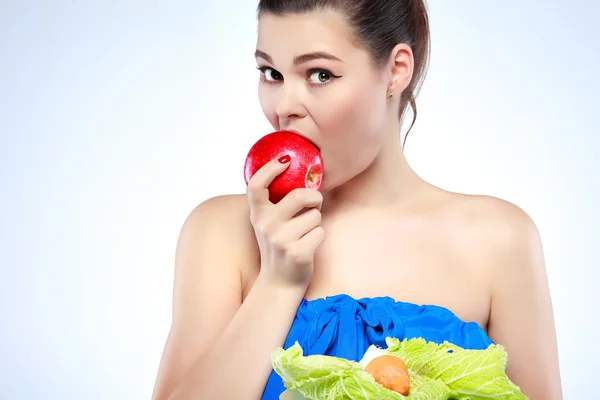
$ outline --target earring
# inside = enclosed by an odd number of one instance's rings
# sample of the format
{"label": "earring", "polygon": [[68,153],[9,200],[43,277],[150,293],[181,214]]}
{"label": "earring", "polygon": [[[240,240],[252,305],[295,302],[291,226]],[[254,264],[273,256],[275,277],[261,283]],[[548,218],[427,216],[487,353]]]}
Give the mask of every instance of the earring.
{"label": "earring", "polygon": [[389,95],[390,100],[393,96],[393,92],[390,92]]}

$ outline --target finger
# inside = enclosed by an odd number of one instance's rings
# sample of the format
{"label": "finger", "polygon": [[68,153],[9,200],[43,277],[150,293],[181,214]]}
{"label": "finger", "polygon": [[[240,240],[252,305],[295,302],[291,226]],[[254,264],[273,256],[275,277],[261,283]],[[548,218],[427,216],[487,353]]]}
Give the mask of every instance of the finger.
{"label": "finger", "polygon": [[283,220],[289,220],[305,209],[316,208],[320,210],[323,200],[323,195],[315,189],[298,188],[293,190],[289,193],[277,204],[278,216]]}
{"label": "finger", "polygon": [[312,208],[300,215],[295,217],[286,223],[280,234],[283,241],[286,242],[296,241],[321,224],[321,214],[319,210],[315,208]]}
{"label": "finger", "polygon": [[325,230],[320,226],[318,226],[313,229],[307,233],[300,239],[297,241],[297,245],[301,247],[308,254],[314,254],[318,248],[323,242],[325,239]]}
{"label": "finger", "polygon": [[269,202],[269,194],[268,187],[275,178],[289,167],[290,163],[289,159],[286,161],[283,156],[280,158],[271,160],[259,169],[250,179],[247,186],[247,192],[250,202],[257,204],[265,204]]}

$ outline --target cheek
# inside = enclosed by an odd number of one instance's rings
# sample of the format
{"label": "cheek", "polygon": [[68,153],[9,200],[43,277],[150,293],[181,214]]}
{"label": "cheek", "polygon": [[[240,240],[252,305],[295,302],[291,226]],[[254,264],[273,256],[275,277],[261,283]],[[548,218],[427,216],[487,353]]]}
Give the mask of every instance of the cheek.
{"label": "cheek", "polygon": [[[342,155],[347,156],[351,153],[358,156],[362,153],[368,153],[379,146],[383,138],[386,109],[385,99],[381,100],[380,91],[374,86],[358,85],[350,88],[346,88],[328,105],[329,114],[323,119],[327,121],[327,127],[323,126],[323,130],[331,141],[335,143],[332,150],[338,152]],[[363,151],[357,151],[360,147]]]}
{"label": "cheek", "polygon": [[386,98],[381,99],[381,91],[374,85],[357,85],[340,91],[333,99],[329,99],[327,108],[321,107],[318,114],[315,118],[327,144],[328,167],[326,162],[326,171],[329,175],[330,179],[327,186],[340,184],[361,172],[373,161],[380,149],[384,139],[386,115]]}
{"label": "cheek", "polygon": [[375,84],[364,84],[358,85],[348,85],[340,89],[328,108],[332,112],[329,119],[331,124],[335,124],[346,129],[332,129],[329,134],[336,136],[338,140],[347,140],[351,143],[369,142],[377,137],[381,132],[381,126],[385,118],[386,102],[381,98],[380,91]]}
{"label": "cheek", "polygon": [[275,97],[271,90],[263,84],[259,84],[258,94],[259,102],[263,113],[274,129],[278,129],[278,124],[279,124],[276,112],[276,108]]}

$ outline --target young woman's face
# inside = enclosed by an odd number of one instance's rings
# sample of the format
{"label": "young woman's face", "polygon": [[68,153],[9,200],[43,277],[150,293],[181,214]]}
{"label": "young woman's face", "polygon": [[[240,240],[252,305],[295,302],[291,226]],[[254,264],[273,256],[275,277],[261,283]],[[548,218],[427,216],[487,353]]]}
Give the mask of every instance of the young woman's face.
{"label": "young woman's face", "polygon": [[340,14],[330,11],[316,13],[279,16],[264,13],[259,20],[256,60],[261,72],[259,87],[259,98],[263,111],[275,130],[289,130],[296,131],[314,142],[320,149],[324,159],[325,169],[322,191],[326,192],[346,182],[367,168],[377,156],[387,134],[390,116],[397,112],[392,109],[387,97],[389,77],[384,71],[374,67],[369,53],[357,44],[350,26]]}

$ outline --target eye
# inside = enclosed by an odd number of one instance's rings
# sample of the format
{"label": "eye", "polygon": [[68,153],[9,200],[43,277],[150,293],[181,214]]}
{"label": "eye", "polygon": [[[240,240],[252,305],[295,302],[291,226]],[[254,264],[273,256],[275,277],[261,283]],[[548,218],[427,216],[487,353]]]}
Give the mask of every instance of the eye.
{"label": "eye", "polygon": [[310,75],[310,79],[311,79],[313,83],[326,83],[331,77],[331,76],[328,72],[324,71],[318,71],[316,72],[312,72]]}
{"label": "eye", "polygon": [[340,78],[340,76],[335,76],[330,72],[326,70],[322,69],[313,69],[308,72],[308,78],[311,84],[319,85],[323,85],[329,83],[332,79],[336,78]]}
{"label": "eye", "polygon": [[277,71],[272,68],[268,67],[259,67],[258,69],[262,72],[263,78],[264,81],[269,82],[273,82],[278,81],[283,79],[283,76]]}

